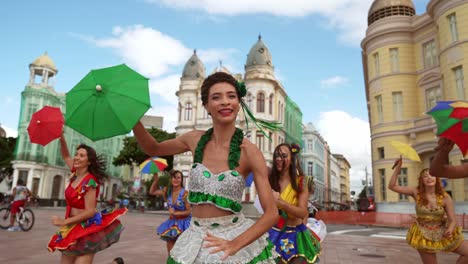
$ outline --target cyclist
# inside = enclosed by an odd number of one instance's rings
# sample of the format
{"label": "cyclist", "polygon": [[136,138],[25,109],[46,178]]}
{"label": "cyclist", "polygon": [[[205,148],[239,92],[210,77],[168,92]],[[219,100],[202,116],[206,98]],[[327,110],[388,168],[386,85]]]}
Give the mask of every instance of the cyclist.
{"label": "cyclist", "polygon": [[10,202],[13,200],[10,211],[11,212],[10,219],[10,227],[6,230],[11,231],[19,231],[20,229],[19,227],[15,227],[14,224],[16,216],[20,209],[20,207],[24,207],[28,196],[31,196],[31,191],[25,186],[23,181],[22,179],[18,179],[17,184],[17,186],[13,188],[12,193],[10,197]]}

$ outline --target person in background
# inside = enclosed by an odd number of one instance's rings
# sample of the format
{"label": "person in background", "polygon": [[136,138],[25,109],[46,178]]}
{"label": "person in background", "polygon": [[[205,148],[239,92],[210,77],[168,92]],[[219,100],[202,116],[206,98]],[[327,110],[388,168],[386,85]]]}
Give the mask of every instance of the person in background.
{"label": "person in background", "polygon": [[168,255],[180,234],[190,227],[191,213],[191,204],[187,201],[188,191],[183,188],[183,176],[181,171],[176,170],[176,171],[171,172],[171,181],[168,187],[162,189],[158,189],[158,184],[159,178],[157,173],[154,174],[154,179],[149,191],[150,195],[162,195],[165,201],[167,201],[169,214],[169,218],[160,225],[157,229],[157,235],[159,235],[162,240],[166,241]]}
{"label": "person in background", "polygon": [[10,202],[13,201],[11,205],[10,213],[10,225],[8,229],[6,230],[11,231],[17,231],[22,230],[18,227],[15,227],[14,224],[16,216],[16,215],[20,210],[20,208],[25,206],[25,202],[27,201],[28,197],[32,196],[32,194],[30,190],[25,186],[23,180],[18,178],[17,182],[17,186],[13,188],[11,197],[10,198]]}
{"label": "person in background", "polygon": [[273,195],[281,217],[279,222],[269,230],[269,238],[276,247],[276,251],[281,255],[280,263],[316,263],[321,249],[319,240],[311,234],[304,221],[308,216],[307,203],[309,195],[307,183],[299,163],[298,155],[300,151],[300,147],[296,144],[292,144],[282,143],[275,148],[273,166],[269,179],[273,191]]}
{"label": "person in background", "polygon": [[408,244],[417,250],[423,263],[428,264],[437,263],[437,258],[436,253],[441,252],[453,252],[460,255],[456,264],[468,263],[468,243],[464,239],[461,227],[457,226],[453,201],[443,188],[440,179],[432,176],[427,168],[422,170],[419,175],[417,187],[398,185],[397,179],[400,174],[403,162],[401,157],[395,161],[394,171],[388,186],[389,189],[398,193],[408,195],[414,198],[416,202],[416,220],[408,231],[406,239]]}

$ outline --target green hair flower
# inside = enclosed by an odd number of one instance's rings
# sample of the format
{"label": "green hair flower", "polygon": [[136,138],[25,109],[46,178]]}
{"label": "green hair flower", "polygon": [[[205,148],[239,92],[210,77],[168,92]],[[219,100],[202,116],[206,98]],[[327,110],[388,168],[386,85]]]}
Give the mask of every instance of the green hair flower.
{"label": "green hair flower", "polygon": [[247,90],[244,82],[241,82],[237,81],[236,88],[238,89],[239,95],[241,98],[245,96],[247,94]]}

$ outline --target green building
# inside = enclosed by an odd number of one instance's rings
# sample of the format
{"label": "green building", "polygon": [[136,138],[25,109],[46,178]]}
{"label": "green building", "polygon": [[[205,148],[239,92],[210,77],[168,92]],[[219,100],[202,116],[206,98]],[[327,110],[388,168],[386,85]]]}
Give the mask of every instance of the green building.
{"label": "green building", "polygon": [[303,127],[302,122],[302,112],[297,104],[288,96],[287,98],[286,96],[285,115],[284,127],[286,138],[286,143],[295,143],[301,145],[303,141],[302,136]]}
{"label": "green building", "polygon": [[[21,95],[21,106],[18,127],[18,137],[15,149],[15,159],[12,163],[14,168],[13,179],[13,186],[16,186],[17,180],[22,179],[30,190],[43,201],[64,200],[64,190],[68,183],[69,170],[65,165],[61,157],[59,140],[55,140],[44,147],[30,142],[27,130],[32,114],[47,105],[57,107],[65,114],[65,94],[56,92],[54,88],[54,80],[58,70],[50,57],[45,53],[29,64],[30,74],[29,81]],[[108,174],[112,178],[101,187],[101,199],[109,199],[114,196],[121,183],[122,168],[113,166],[112,161],[114,157],[118,155],[123,146],[123,135],[99,141],[93,142],[72,129],[65,126],[64,132],[71,155],[74,155],[75,148],[82,142],[95,148],[98,154],[103,154],[107,162]]]}

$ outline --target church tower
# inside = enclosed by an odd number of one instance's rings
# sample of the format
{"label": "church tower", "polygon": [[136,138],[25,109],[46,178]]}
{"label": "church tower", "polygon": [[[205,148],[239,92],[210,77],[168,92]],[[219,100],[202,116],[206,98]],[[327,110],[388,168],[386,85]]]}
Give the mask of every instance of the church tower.
{"label": "church tower", "polygon": [[[193,55],[189,58],[184,67],[179,88],[175,95],[178,97],[178,123],[176,129],[176,137],[194,129],[207,130],[211,125],[211,120],[201,102],[200,88],[205,77],[205,68],[202,62],[199,58],[195,49]],[[190,152],[174,156],[174,167],[182,171],[184,175],[188,175],[188,172],[193,161]]]}

